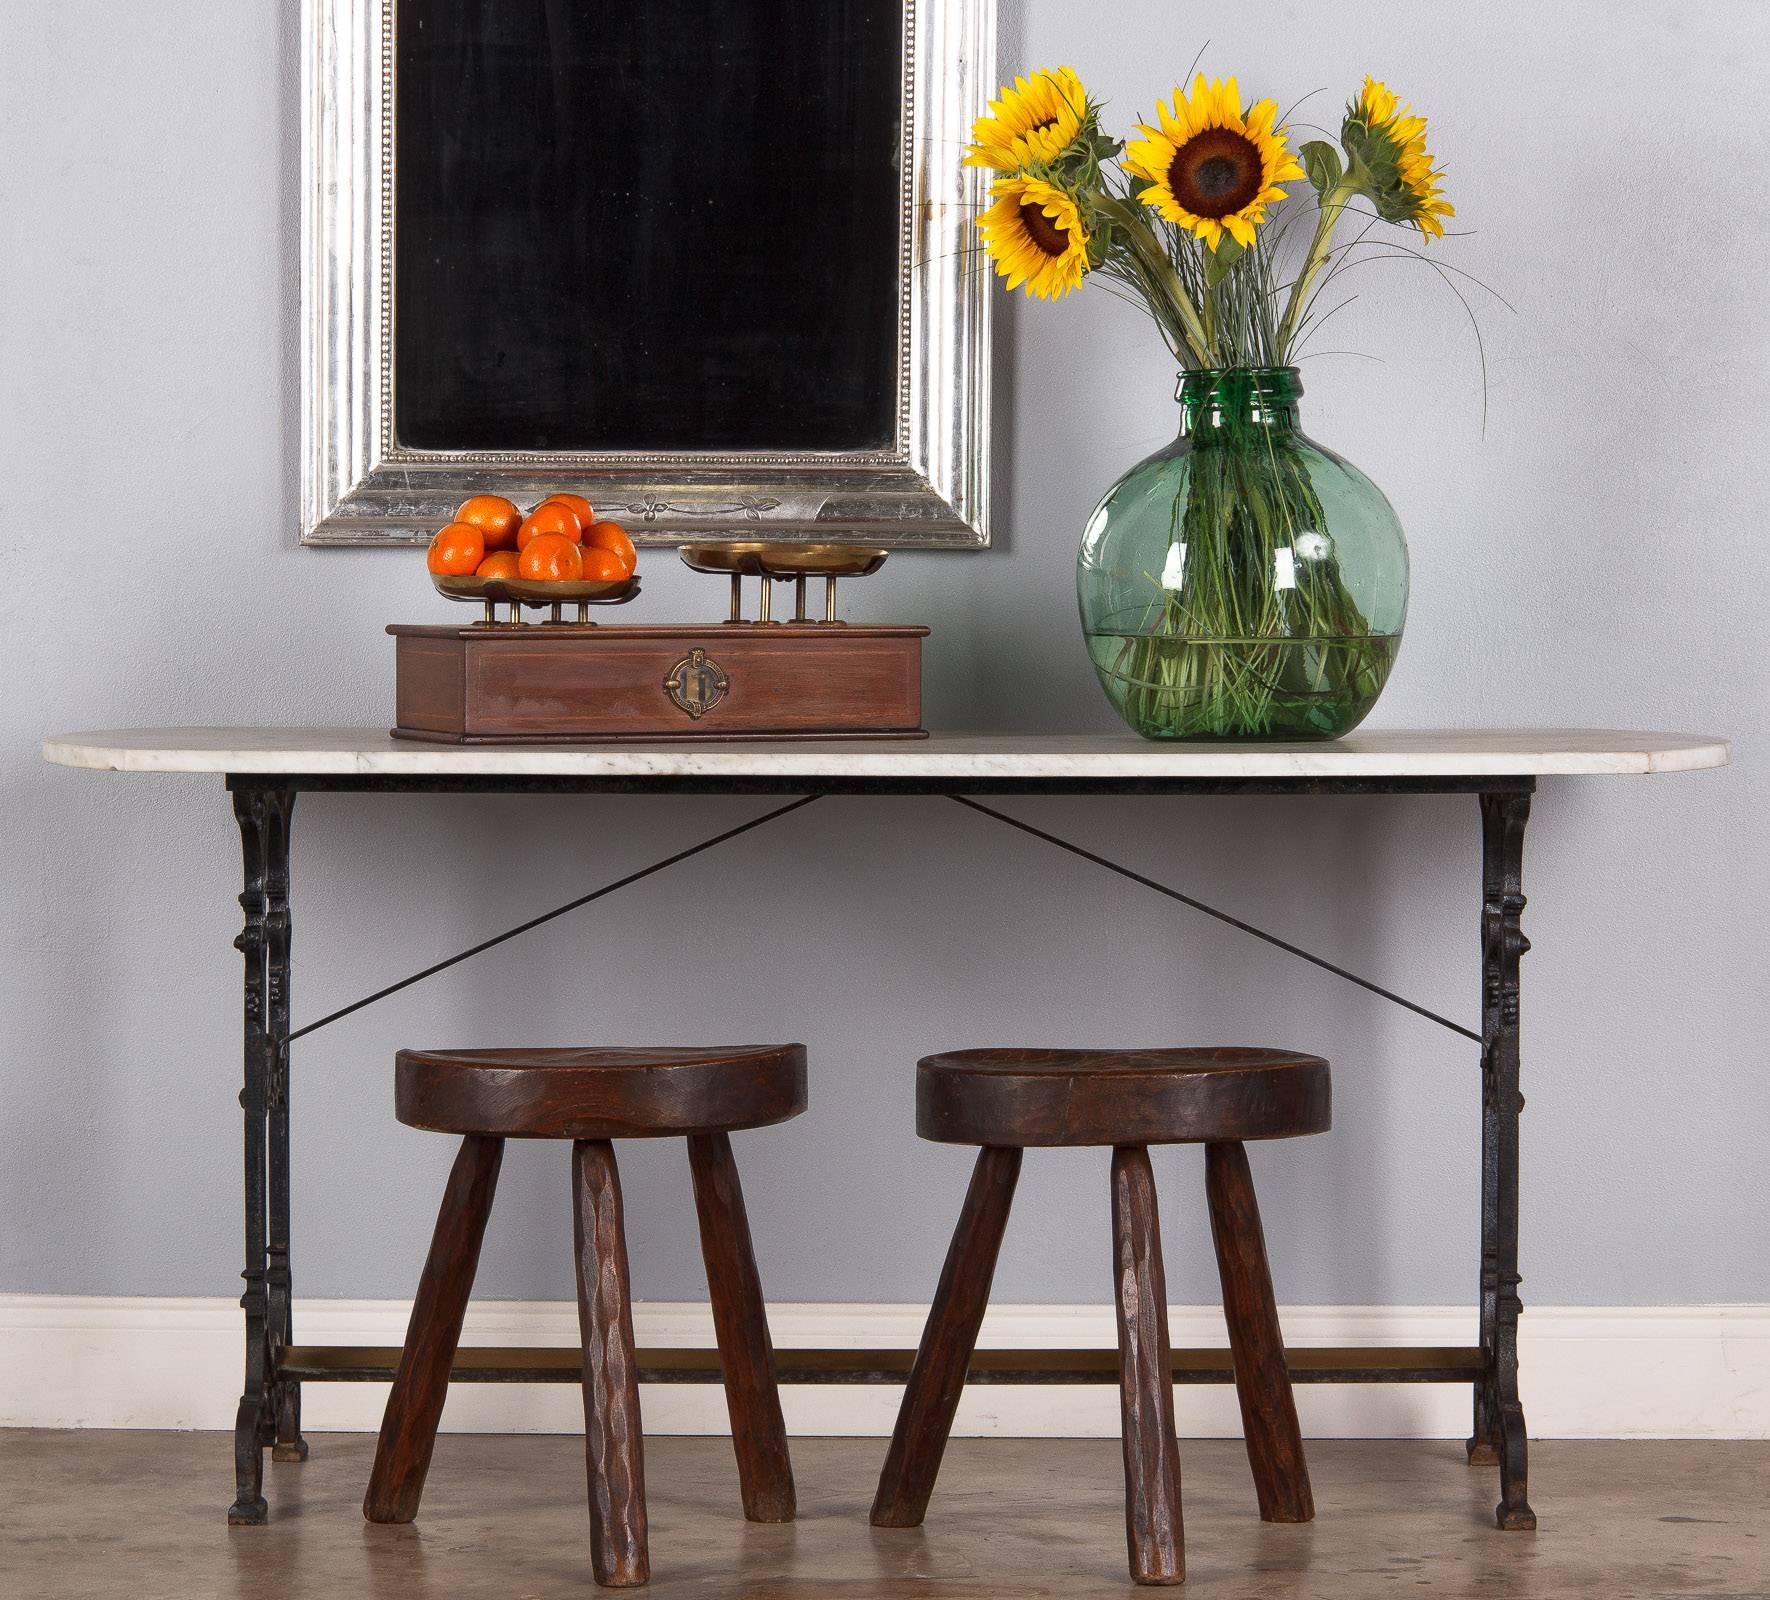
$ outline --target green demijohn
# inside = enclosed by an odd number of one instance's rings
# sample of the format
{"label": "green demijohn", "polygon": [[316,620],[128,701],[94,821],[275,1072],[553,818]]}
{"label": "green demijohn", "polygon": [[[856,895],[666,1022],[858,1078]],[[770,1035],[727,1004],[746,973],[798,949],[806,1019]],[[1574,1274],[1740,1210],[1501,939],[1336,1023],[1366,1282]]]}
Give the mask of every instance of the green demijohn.
{"label": "green demijohn", "polygon": [[1108,697],[1130,728],[1151,739],[1218,741],[1335,739],[1365,718],[1382,691],[1400,646],[1408,595],[1408,555],[1402,528],[1386,498],[1356,467],[1311,441],[1298,426],[1299,373],[1287,367],[1187,371],[1180,383],[1181,426],[1177,440],[1133,468],[1109,489],[1089,521],[1078,559],[1078,599],[1090,656]]}

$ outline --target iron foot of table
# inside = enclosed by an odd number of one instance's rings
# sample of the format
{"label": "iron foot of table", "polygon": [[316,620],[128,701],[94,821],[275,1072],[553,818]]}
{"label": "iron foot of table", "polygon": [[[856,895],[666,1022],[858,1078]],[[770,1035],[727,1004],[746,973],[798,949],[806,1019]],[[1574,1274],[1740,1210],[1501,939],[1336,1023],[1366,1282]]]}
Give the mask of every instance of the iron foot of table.
{"label": "iron foot of table", "polygon": [[1503,1502],[1496,1507],[1496,1524],[1502,1531],[1536,1531],[1538,1526],[1536,1514],[1526,1502],[1516,1507],[1509,1507]]}
{"label": "iron foot of table", "polygon": [[1485,1386],[1477,1386],[1477,1431],[1465,1444],[1470,1465],[1499,1465],[1502,1498],[1495,1510],[1496,1526],[1505,1531],[1536,1531],[1537,1517],[1527,1500],[1528,1476],[1528,1435],[1521,1405],[1514,1404],[1496,1411],[1487,1404]]}
{"label": "iron foot of table", "polygon": [[267,1522],[268,1506],[263,1494],[263,1472],[262,1439],[263,1402],[261,1394],[248,1393],[241,1398],[237,1414],[235,1432],[235,1455],[237,1495],[228,1512],[228,1523],[233,1526],[257,1526]]}
{"label": "iron foot of table", "polygon": [[1521,1408],[1514,1408],[1510,1414],[1501,1414],[1503,1435],[1499,1455],[1502,1499],[1496,1507],[1496,1523],[1500,1529],[1508,1531],[1536,1531],[1538,1518],[1528,1502],[1527,1437]]}
{"label": "iron foot of table", "polygon": [[[1465,1442],[1466,1457],[1470,1465],[1495,1466],[1499,1460],[1497,1442],[1498,1432],[1492,1409],[1490,1388],[1484,1380],[1477,1380],[1473,1392],[1473,1422],[1471,1435]],[[1484,1350],[1491,1347],[1490,1318],[1483,1318],[1482,1346]]]}
{"label": "iron foot of table", "polygon": [[276,1438],[272,1448],[272,1461],[280,1463],[300,1463],[308,1459],[309,1447],[301,1432],[300,1419],[301,1400],[299,1383],[289,1380],[280,1380],[275,1389]]}

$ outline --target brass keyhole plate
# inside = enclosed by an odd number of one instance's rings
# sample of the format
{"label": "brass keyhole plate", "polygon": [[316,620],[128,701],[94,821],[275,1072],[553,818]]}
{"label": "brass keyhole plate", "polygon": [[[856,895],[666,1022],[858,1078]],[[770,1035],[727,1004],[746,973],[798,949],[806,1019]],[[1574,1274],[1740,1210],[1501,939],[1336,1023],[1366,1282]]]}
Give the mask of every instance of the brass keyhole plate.
{"label": "brass keyhole plate", "polygon": [[663,688],[673,703],[693,719],[697,720],[724,700],[731,682],[725,671],[700,648],[695,648],[673,666],[663,680]]}

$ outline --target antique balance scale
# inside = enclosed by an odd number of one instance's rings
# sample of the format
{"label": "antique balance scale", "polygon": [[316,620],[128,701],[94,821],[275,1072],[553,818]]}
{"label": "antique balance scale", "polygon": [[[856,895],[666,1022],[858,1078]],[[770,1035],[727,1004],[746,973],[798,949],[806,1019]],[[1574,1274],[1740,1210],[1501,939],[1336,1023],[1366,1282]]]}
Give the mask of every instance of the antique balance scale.
{"label": "antique balance scale", "polygon": [[[590,606],[623,604],[637,596],[640,581],[559,583],[435,576],[435,587],[448,598],[484,605],[484,618],[468,626],[390,625],[396,644],[396,737],[446,743],[556,743],[705,738],[921,738],[921,626],[848,624],[837,616],[837,580],[876,573],[888,556],[884,549],[854,545],[721,542],[685,546],[679,554],[692,571],[729,577],[729,617],[712,624],[599,624],[590,620]],[[777,581],[794,584],[793,616],[776,621],[772,594]],[[744,618],[744,578],[760,580],[757,617]],[[808,615],[808,584],[823,579],[823,616]],[[524,610],[545,612],[540,622],[526,620]]]}

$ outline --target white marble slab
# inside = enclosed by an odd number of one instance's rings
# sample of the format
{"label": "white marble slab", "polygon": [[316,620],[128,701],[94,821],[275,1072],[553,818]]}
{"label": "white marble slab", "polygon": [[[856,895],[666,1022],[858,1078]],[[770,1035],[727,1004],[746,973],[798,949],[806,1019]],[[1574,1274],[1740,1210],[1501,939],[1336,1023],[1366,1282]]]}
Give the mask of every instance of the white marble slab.
{"label": "white marble slab", "polygon": [[702,741],[640,745],[568,746],[446,746],[394,740],[383,731],[358,728],[144,728],[58,735],[42,742],[45,759],[64,766],[114,772],[452,775],[987,778],[1388,777],[1659,773],[1725,766],[1729,742],[1712,736],[1583,729],[1362,731],[1335,742],[1261,745],[1162,745],[1125,735],[936,734],[924,741],[732,743]]}

